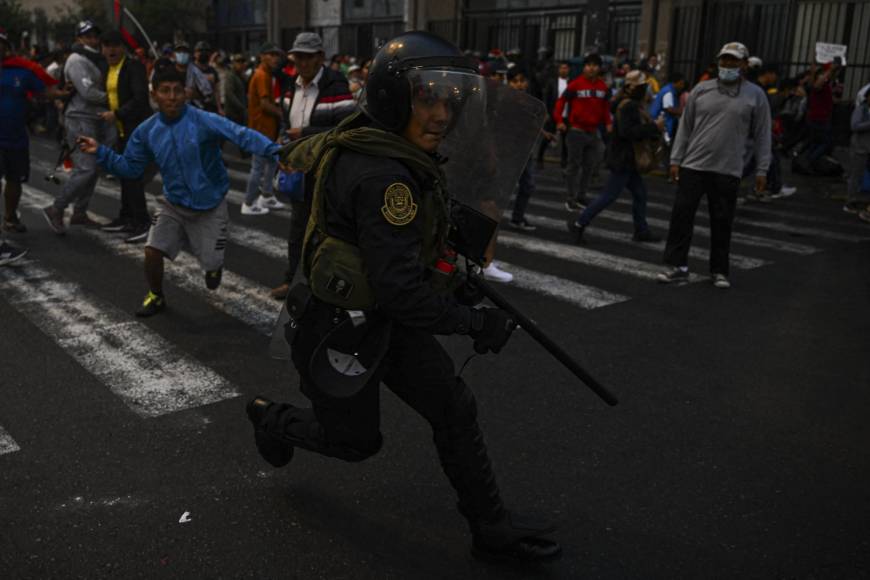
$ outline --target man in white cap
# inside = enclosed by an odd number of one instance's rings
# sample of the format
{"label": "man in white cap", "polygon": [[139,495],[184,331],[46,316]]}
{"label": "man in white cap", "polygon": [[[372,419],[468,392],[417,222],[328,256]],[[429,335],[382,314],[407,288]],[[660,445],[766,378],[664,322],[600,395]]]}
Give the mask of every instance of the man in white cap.
{"label": "man in white cap", "polygon": [[[322,38],[314,32],[301,32],[296,37],[291,51],[298,74],[291,78],[282,99],[283,108],[287,113],[287,136],[292,140],[330,130],[356,110],[356,103],[347,80],[343,74],[324,65],[325,56]],[[288,240],[288,265],[283,282],[271,291],[271,296],[277,299],[284,299],[300,262],[302,244],[309,213],[310,194],[314,183],[306,183],[306,201],[293,201]]]}
{"label": "man in white cap", "polygon": [[677,132],[671,155],[670,176],[679,184],[672,212],[664,260],[671,268],[657,277],[661,283],[684,282],[688,280],[688,257],[695,217],[701,197],[707,195],[711,229],[710,270],[713,284],[718,288],[729,288],[729,262],[730,240],[747,139],[752,139],[756,164],[755,190],[762,193],[766,188],[766,178],[771,156],[771,119],[766,95],[761,88],[743,78],[748,65],[748,49],[740,42],[729,42],[718,53],[718,78],[699,83],[691,92]]}

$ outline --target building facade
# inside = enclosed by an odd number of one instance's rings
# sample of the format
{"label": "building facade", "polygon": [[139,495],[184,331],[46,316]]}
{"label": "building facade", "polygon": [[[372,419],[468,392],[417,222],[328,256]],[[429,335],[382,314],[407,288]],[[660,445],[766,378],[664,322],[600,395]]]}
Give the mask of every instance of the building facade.
{"label": "building facade", "polygon": [[846,94],[853,94],[870,79],[870,0],[644,0],[638,45],[640,51],[655,51],[668,68],[681,71],[693,79],[701,73],[704,67],[715,59],[716,52],[727,41],[742,41],[752,54],[777,67],[781,77],[793,76],[810,67],[815,60],[815,43],[820,42],[847,45],[845,78]]}
{"label": "building facade", "polygon": [[215,36],[219,45],[238,50],[251,50],[267,38],[288,47],[300,30],[315,30],[323,37],[328,57],[336,53],[351,54],[363,58],[371,57],[384,42],[403,31],[414,29],[430,30],[468,49],[486,52],[494,48],[504,50],[519,49],[526,58],[533,59],[540,47],[548,47],[557,58],[569,58],[593,50],[611,53],[622,47],[636,53],[641,16],[641,0],[282,0],[214,0]]}
{"label": "building facade", "polygon": [[624,48],[635,54],[637,47],[637,34],[641,18],[641,2],[636,0],[601,1],[597,0],[466,0],[454,18],[430,22],[430,29],[459,43],[461,47],[484,53],[496,47],[502,50],[518,50],[527,59],[534,58],[539,48],[546,47],[559,59],[568,59],[593,51],[612,55],[618,48]]}

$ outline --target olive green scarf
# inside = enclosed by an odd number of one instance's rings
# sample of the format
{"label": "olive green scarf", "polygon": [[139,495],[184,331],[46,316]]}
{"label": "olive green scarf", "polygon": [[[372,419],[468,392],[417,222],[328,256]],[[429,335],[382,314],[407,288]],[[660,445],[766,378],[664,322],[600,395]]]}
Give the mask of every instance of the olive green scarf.
{"label": "olive green scarf", "polygon": [[[420,259],[424,266],[430,267],[441,254],[448,234],[448,198],[444,174],[436,157],[428,154],[398,135],[369,126],[353,127],[360,113],[355,113],[332,130],[305,138],[286,146],[280,154],[283,163],[315,179],[311,211],[305,233],[302,255],[303,271],[316,294],[323,294],[320,271],[312,277],[312,264],[320,246],[335,262],[329,267],[341,268],[340,262],[349,260],[357,265],[346,268],[345,273],[359,270],[365,280],[364,266],[355,246],[333,253],[335,247],[348,243],[330,237],[326,228],[326,204],[325,185],[340,150],[345,149],[372,156],[396,159],[408,168],[422,188],[421,216],[424,220]],[[367,301],[371,293],[361,287],[366,285],[360,281],[357,293]]]}
{"label": "olive green scarf", "polygon": [[423,192],[424,222],[424,236],[421,260],[427,264],[436,258],[446,240],[448,217],[448,199],[444,174],[436,158],[418,148],[399,135],[369,126],[352,127],[361,113],[357,112],[343,121],[332,130],[305,138],[285,147],[280,155],[284,164],[310,175],[314,172],[315,182],[311,213],[307,226],[303,248],[303,267],[309,250],[308,246],[314,232],[318,230],[321,239],[328,235],[326,231],[325,197],[322,193],[336,156],[340,149],[346,149],[369,155],[396,159],[408,167],[420,184],[431,187],[434,191]]}

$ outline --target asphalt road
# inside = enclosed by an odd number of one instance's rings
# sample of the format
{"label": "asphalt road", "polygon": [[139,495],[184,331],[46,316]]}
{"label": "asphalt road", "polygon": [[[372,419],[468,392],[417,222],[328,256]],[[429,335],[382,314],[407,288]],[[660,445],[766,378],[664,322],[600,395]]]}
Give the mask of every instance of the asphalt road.
{"label": "asphalt road", "polygon": [[[528,218],[543,227],[529,234],[505,230],[497,257],[518,275],[517,283],[499,287],[619,397],[618,407],[607,407],[527,336],[518,331],[501,355],[474,358],[463,373],[479,400],[481,420],[507,504],[558,520],[564,557],[540,568],[497,567],[471,559],[466,526],[454,507],[455,498],[438,465],[428,426],[385,389],[382,400],[383,450],[365,463],[349,464],[299,451],[290,466],[275,471],[257,455],[243,405],[255,393],[303,404],[292,369],[267,355],[269,326],[279,307],[266,296],[283,272],[287,216],[240,217],[237,192],[231,195],[232,235],[222,289],[209,294],[196,264],[188,259],[168,266],[167,313],[142,322],[131,315],[145,293],[140,246],[127,247],[115,236],[72,229],[64,238],[51,233],[37,210],[60,189],[42,179],[57,154],[47,141],[33,144],[33,174],[21,214],[30,231],[15,238],[31,250],[25,263],[0,270],[0,578],[870,578],[870,357],[866,356],[870,331],[870,230],[826,197],[840,186],[834,181],[800,181],[796,196],[739,209],[732,290],[713,289],[702,252],[691,259],[695,282],[681,287],[660,286],[649,278],[660,268],[661,250],[632,244],[628,204],[616,204],[589,229],[589,245],[578,249],[564,230],[556,167],[543,172]],[[90,209],[105,220],[117,213],[117,182],[103,181]],[[650,217],[667,221],[673,189],[652,176]],[[471,351],[470,341],[457,336],[444,341],[459,365]],[[699,231],[695,247],[705,251],[709,238]],[[709,224],[703,206],[697,224]],[[233,189],[245,185],[234,172]]]}

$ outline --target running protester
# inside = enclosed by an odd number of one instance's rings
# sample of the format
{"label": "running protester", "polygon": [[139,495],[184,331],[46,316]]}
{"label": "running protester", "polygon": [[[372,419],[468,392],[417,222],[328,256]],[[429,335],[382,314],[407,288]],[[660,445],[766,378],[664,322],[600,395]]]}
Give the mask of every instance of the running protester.
{"label": "running protester", "polygon": [[185,75],[175,68],[166,68],[155,73],[151,95],[160,111],[140,125],[131,135],[122,156],[89,137],[82,137],[78,142],[83,153],[96,154],[97,162],[109,172],[125,179],[138,179],[150,162],[156,163],[163,178],[163,197],[145,246],[145,273],[149,291],[136,315],[142,317],[151,316],[165,310],[166,304],[162,287],[164,258],[174,259],[182,248],[196,256],[205,271],[206,286],[213,291],[220,285],[227,235],[228,215],[226,197],[229,187],[229,180],[221,155],[221,144],[227,140],[253,155],[277,157],[279,146],[258,133],[236,124],[218,115],[200,110],[186,104]]}
{"label": "running protester", "polygon": [[0,237],[0,267],[21,258],[26,254],[26,250],[17,248],[7,243],[3,237],[6,232],[23,233],[26,229],[19,219],[17,210],[22,190],[22,184],[28,180],[30,167],[28,131],[26,126],[28,94],[38,94],[46,92],[52,96],[61,96],[65,94],[46,87],[56,84],[43,69],[31,61],[12,55],[12,46],[5,31],[0,28],[0,182],[5,181],[5,210]]}

